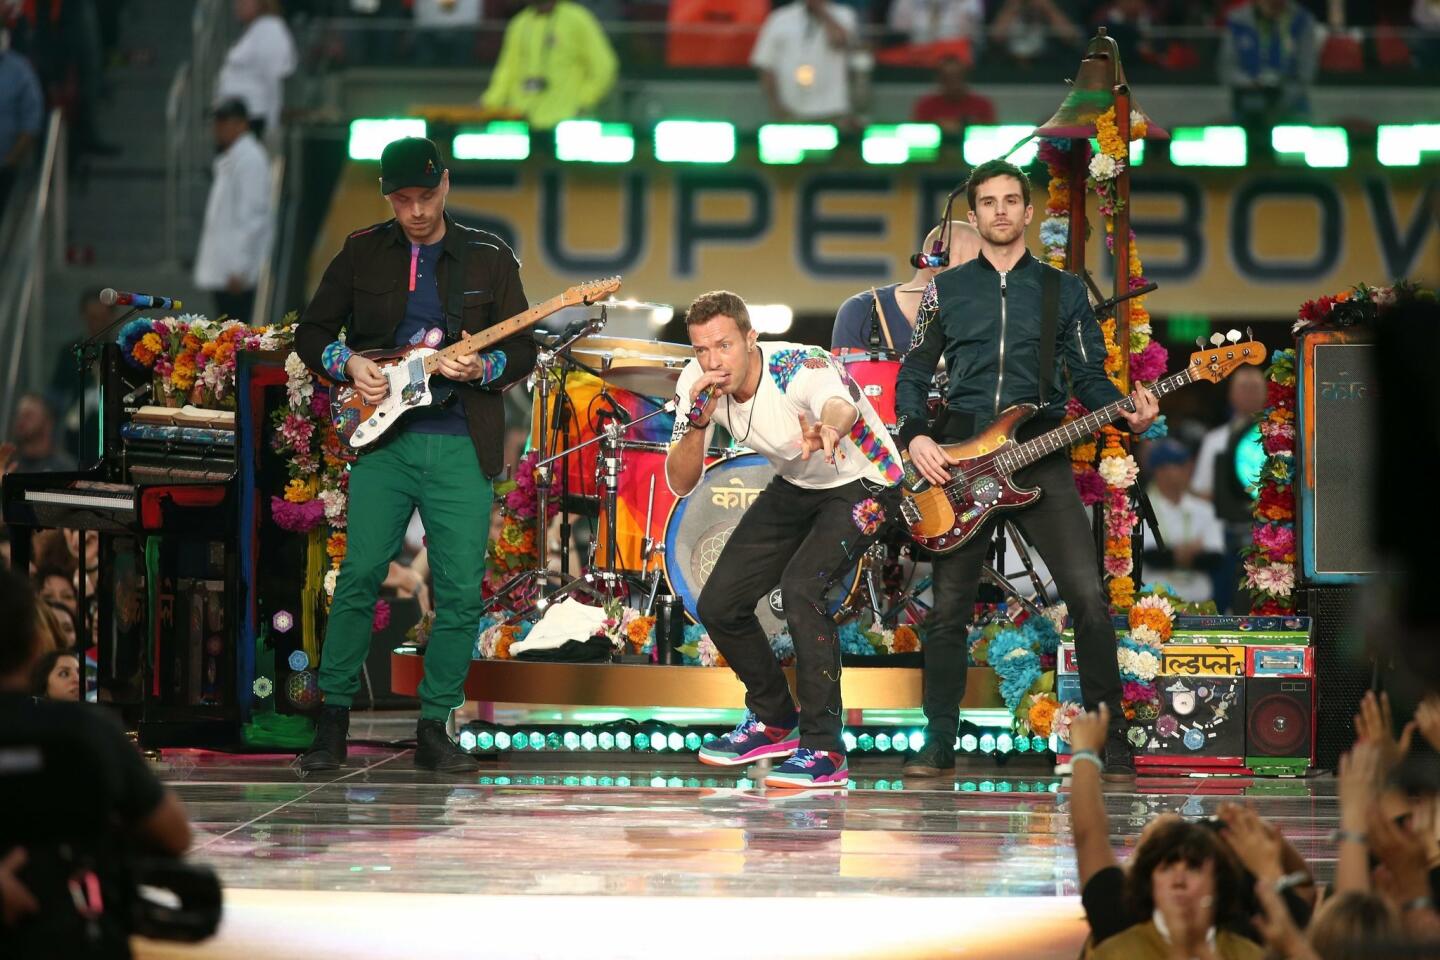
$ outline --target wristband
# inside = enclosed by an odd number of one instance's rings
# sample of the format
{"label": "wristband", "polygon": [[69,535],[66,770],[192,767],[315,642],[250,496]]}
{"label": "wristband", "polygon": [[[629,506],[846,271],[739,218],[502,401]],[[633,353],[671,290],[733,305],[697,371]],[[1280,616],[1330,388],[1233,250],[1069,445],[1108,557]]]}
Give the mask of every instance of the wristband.
{"label": "wristband", "polygon": [[1401,907],[1402,913],[1407,913],[1418,910],[1430,910],[1434,908],[1434,904],[1432,900],[1429,896],[1421,896],[1408,901]]}
{"label": "wristband", "polygon": [[1368,845],[1368,837],[1365,833],[1343,829],[1335,829],[1329,838],[1334,842],[1348,842],[1363,846]]}
{"label": "wristband", "polygon": [[1097,753],[1089,750],[1080,750],[1074,752],[1071,756],[1071,767],[1073,771],[1076,761],[1087,761],[1093,763],[1098,768],[1103,770],[1103,762]]}
{"label": "wristband", "polygon": [[1276,880],[1273,885],[1274,892],[1280,894],[1293,887],[1304,885],[1310,881],[1310,875],[1303,871],[1297,871],[1285,875]]}

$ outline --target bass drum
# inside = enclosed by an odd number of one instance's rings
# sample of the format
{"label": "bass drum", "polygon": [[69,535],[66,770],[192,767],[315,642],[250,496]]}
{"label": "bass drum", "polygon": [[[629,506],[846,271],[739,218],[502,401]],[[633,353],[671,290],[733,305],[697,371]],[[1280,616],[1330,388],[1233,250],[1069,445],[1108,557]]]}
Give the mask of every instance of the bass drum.
{"label": "bass drum", "polygon": [[[698,623],[697,610],[699,596],[733,530],[744,513],[775,476],[773,468],[761,454],[745,453],[717,461],[707,466],[697,487],[686,497],[676,502],[665,528],[665,571],[672,593],[680,597],[690,620]],[[864,557],[841,576],[826,595],[831,614],[842,618],[856,600],[862,581]],[[778,583],[757,603],[756,614],[768,636],[773,636],[786,626],[781,590]]]}

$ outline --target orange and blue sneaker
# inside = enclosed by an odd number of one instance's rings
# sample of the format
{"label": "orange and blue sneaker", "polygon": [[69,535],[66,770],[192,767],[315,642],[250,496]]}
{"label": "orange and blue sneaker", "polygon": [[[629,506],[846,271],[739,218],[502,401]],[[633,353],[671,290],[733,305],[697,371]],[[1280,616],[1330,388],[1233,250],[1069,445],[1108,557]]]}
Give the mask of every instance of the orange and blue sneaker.
{"label": "orange and blue sneaker", "polygon": [[797,727],[767,726],[754,713],[748,712],[733,731],[703,745],[696,754],[701,763],[719,766],[738,766],[769,758],[788,757],[799,748],[799,735]]}
{"label": "orange and blue sneaker", "polygon": [[768,787],[800,789],[844,787],[848,785],[848,762],[845,754],[831,751],[820,751],[801,748],[764,778],[764,784]]}

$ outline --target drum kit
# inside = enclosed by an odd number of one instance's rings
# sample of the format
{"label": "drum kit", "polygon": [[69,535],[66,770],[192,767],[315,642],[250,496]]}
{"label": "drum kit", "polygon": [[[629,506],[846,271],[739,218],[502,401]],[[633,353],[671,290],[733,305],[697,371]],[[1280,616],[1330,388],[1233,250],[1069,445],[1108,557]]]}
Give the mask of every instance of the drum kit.
{"label": "drum kit", "polygon": [[[600,316],[572,326],[539,351],[534,372],[526,382],[534,400],[530,440],[538,455],[536,463],[538,566],[514,576],[486,600],[488,609],[502,606],[540,614],[563,595],[578,591],[601,601],[638,595],[642,613],[649,614],[658,602],[679,603],[693,621],[701,589],[741,516],[775,474],[765,457],[733,444],[710,448],[699,485],[686,499],[677,498],[666,480],[665,458],[676,415],[676,383],[694,352],[686,345],[634,338],[601,337],[612,303],[599,303]],[[923,619],[931,579],[916,568],[924,561],[898,522],[834,581],[829,592],[829,610],[839,623],[868,611],[888,625]],[[901,359],[872,352],[836,351],[847,372],[893,431],[897,421],[894,390]],[[558,571],[550,569],[548,523],[552,501],[560,504],[560,543],[571,543],[571,513],[596,518],[596,533],[581,575],[570,577],[568,548],[561,551]],[[785,621],[779,587],[759,602],[756,613],[768,634],[778,633]],[[984,577],[1018,600],[1009,584],[987,565]]]}

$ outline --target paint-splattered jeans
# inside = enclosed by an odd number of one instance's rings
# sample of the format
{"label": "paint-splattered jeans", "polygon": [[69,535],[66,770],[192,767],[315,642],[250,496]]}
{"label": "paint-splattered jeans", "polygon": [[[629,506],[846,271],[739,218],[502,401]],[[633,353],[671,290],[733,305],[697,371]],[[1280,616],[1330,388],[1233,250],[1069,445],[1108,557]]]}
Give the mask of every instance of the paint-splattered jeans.
{"label": "paint-splattered jeans", "polygon": [[[837,569],[852,565],[858,543],[867,539],[858,524],[855,507],[860,501],[881,496],[876,487],[861,480],[826,490],[803,489],[777,477],[755,499],[729,538],[705,584],[698,603],[698,617],[718,649],[746,687],[746,707],[767,725],[794,726],[798,698],[801,747],[844,753],[842,737],[841,662],[836,625],[825,610],[825,587]],[[796,699],[792,694],[766,635],[755,614],[756,604],[779,584],[785,613],[796,656]]]}

